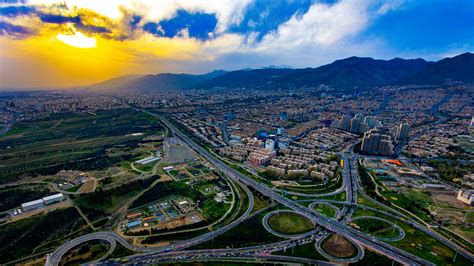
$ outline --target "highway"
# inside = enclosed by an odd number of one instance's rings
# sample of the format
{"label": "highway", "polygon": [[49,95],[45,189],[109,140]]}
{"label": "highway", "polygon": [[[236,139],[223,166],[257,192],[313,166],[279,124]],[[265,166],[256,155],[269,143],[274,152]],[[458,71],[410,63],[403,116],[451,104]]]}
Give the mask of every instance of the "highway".
{"label": "highway", "polygon": [[[357,190],[364,198],[379,206],[384,209],[389,209],[398,216],[398,217],[390,213],[371,208],[366,206],[362,206],[362,208],[375,210],[383,213],[388,216],[401,220],[426,234],[442,243],[451,249],[456,251],[464,257],[474,263],[474,256],[468,251],[456,244],[449,240],[443,236],[416,222],[412,219],[403,214],[398,211],[383,204],[367,195],[364,191],[361,184],[359,182],[360,178],[357,178],[358,181],[355,183]],[[358,176],[358,173],[356,163],[358,159],[358,156],[353,156],[353,160],[351,162],[352,173]]]}
{"label": "highway", "polygon": [[103,240],[108,242],[115,246],[116,241],[126,248],[137,252],[148,253],[157,253],[168,252],[174,250],[179,250],[187,248],[210,240],[230,230],[248,218],[254,206],[254,199],[252,194],[247,187],[241,186],[242,188],[249,197],[249,205],[243,215],[242,215],[230,223],[214,231],[209,232],[184,241],[162,247],[139,247],[131,245],[125,239],[114,232],[98,232],[85,235],[74,239],[64,244],[58,248],[49,256],[48,265],[54,266],[59,265],[62,257],[72,248],[83,243],[93,240]]}
{"label": "highway", "polygon": [[[356,244],[378,252],[403,264],[412,265],[433,265],[432,263],[409,253],[394,247],[374,237],[361,232],[345,224],[357,207],[357,190],[364,194],[360,185],[357,171],[355,165],[357,158],[343,155],[344,164],[342,189],[346,190],[346,202],[343,209],[339,215],[338,220],[325,217],[312,209],[301,205],[283,196],[264,184],[258,182],[232,168],[224,163],[179,130],[169,121],[158,115],[147,112],[156,117],[171,131],[173,135],[180,138],[187,145],[207,160],[228,177],[253,189],[307,218],[328,231],[343,235]],[[306,235],[286,241],[253,247],[233,249],[191,250],[182,250],[209,240],[233,228],[248,217],[252,208],[248,208],[246,213],[233,222],[215,231],[170,245],[158,248],[136,247],[131,245],[119,236],[112,232],[99,232],[77,238],[63,245],[52,254],[50,260],[52,265],[58,265],[62,256],[71,248],[92,239],[101,239],[119,242],[127,248],[144,254],[127,257],[130,261],[126,263],[135,263],[140,264],[152,260],[172,261],[176,259],[184,261],[185,260],[215,259],[223,257],[231,257],[235,258],[248,256],[255,257],[268,253],[293,247],[298,244],[304,244],[323,237],[328,233],[322,230],[314,230],[312,236]]]}
{"label": "highway", "polygon": [[[153,253],[126,257],[125,260],[127,264],[138,265],[171,262],[178,262],[189,261],[193,262],[200,261],[204,262],[213,261],[233,261],[236,259],[251,262],[286,262],[310,264],[325,265],[336,265],[332,263],[303,258],[298,258],[279,255],[272,255],[271,253],[282,250],[286,250],[290,254],[290,250],[298,245],[301,245],[313,242],[313,238],[306,238],[304,239],[295,239],[259,246],[228,249],[214,249],[192,250],[187,250],[165,253]],[[122,264],[124,260],[120,260],[117,261],[111,260],[100,263],[97,265],[115,265]]]}
{"label": "highway", "polygon": [[[275,192],[266,185],[259,183],[235,170],[213,156],[209,152],[192,140],[187,135],[183,133],[174,125],[166,119],[153,113],[147,112],[158,118],[165,126],[169,128],[172,133],[180,138],[189,146],[199,154],[206,159],[232,179],[237,180],[246,185],[253,188],[266,196],[271,198],[289,208],[310,219],[317,224],[335,233],[343,235],[351,239],[355,242],[364,246],[370,249],[375,250],[403,264],[422,265],[432,265],[432,263],[376,239],[360,232],[350,227],[339,221],[326,217],[283,196]],[[352,180],[350,184],[358,182]]]}
{"label": "highway", "polygon": [[[183,249],[208,241],[224,233],[238,225],[248,217],[253,208],[254,204],[253,196],[249,200],[250,204],[244,214],[232,222],[218,229],[190,239],[162,247],[139,247],[131,245],[123,238],[114,232],[98,232],[85,235],[74,239],[61,246],[50,255],[49,263],[54,266],[59,265],[62,257],[72,248],[80,244],[93,240],[103,240],[112,243],[118,242],[126,248],[137,252],[148,253],[157,253],[166,252]],[[242,187],[247,191],[251,194],[246,187]]]}

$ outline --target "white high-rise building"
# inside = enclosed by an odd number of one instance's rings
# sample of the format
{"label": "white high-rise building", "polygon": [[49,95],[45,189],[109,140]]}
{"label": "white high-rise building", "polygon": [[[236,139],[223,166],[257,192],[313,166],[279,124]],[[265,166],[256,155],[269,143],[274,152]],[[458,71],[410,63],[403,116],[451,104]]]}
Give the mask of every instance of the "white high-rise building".
{"label": "white high-rise building", "polygon": [[265,143],[265,149],[266,149],[270,151],[274,151],[275,149],[275,141],[271,139],[267,139]]}

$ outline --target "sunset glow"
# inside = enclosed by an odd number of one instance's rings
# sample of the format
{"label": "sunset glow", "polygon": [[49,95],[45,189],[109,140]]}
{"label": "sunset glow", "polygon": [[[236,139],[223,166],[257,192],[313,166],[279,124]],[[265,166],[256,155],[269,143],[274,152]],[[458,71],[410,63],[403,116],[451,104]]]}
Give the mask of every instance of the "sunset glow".
{"label": "sunset glow", "polygon": [[73,35],[57,34],[57,39],[66,44],[74,47],[81,48],[95,48],[96,46],[96,39],[92,37],[88,37],[81,33],[82,32],[77,32]]}
{"label": "sunset glow", "polygon": [[[436,18],[417,21],[419,12],[429,3],[393,0],[368,1],[350,0],[328,1],[272,1],[271,5],[264,1],[245,0],[199,1],[164,0],[160,1],[130,0],[105,1],[89,0],[67,0],[61,1],[28,0],[24,1],[7,1],[0,4],[0,87],[28,87],[57,86],[64,87],[90,84],[125,74],[154,74],[162,72],[187,73],[203,73],[218,69],[230,70],[270,66],[313,67],[332,62],[336,59],[351,56],[369,56],[384,59],[400,56],[408,58],[421,57],[434,60],[472,49],[471,44],[463,41],[472,37],[472,33],[455,23],[472,20],[472,6],[466,5],[467,1],[451,1],[447,4],[441,3],[429,7],[430,13],[424,16]],[[415,27],[399,24],[414,19]],[[434,21],[448,26],[426,24],[426,21]],[[445,38],[438,38],[440,31],[447,33]],[[77,69],[77,62],[84,68]]]}

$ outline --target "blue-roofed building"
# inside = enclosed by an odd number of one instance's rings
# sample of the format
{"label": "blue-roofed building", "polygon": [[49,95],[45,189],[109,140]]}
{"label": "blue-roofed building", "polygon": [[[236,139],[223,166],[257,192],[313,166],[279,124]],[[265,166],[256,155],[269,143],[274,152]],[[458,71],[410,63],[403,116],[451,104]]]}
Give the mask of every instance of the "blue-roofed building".
{"label": "blue-roofed building", "polygon": [[287,112],[283,111],[281,113],[280,111],[279,118],[282,120],[286,120],[288,119],[288,115]]}
{"label": "blue-roofed building", "polygon": [[258,139],[262,140],[266,140],[266,139],[268,136],[268,132],[262,129],[260,130],[259,130],[256,132],[257,136]]}
{"label": "blue-roofed building", "polygon": [[128,228],[131,229],[138,227],[141,225],[141,221],[139,220],[134,220],[136,221],[129,222],[127,225]]}

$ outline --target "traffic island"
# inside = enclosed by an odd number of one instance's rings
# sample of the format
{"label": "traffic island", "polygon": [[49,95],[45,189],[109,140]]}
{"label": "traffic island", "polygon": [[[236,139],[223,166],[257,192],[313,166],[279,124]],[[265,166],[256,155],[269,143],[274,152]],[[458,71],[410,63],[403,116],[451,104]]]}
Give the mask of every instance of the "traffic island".
{"label": "traffic island", "polygon": [[67,251],[61,259],[60,265],[69,265],[91,263],[101,261],[111,254],[114,251],[116,244],[114,241],[109,242],[104,240],[98,240],[92,240],[79,244],[71,249]]}
{"label": "traffic island", "polygon": [[294,211],[290,210],[277,210],[269,213],[264,217],[262,221],[263,225],[267,231],[277,236],[285,238],[291,238],[300,237],[305,235],[310,234],[315,230],[315,226],[311,220],[300,214]]}
{"label": "traffic island", "polygon": [[405,233],[403,229],[399,226],[391,221],[379,217],[367,216],[359,216],[351,219],[350,225],[355,228],[375,237],[383,241],[388,241],[393,242],[401,240],[405,237]]}
{"label": "traffic island", "polygon": [[316,243],[316,248],[320,253],[323,256],[332,261],[344,263],[349,263],[356,262],[361,259],[364,255],[363,248],[359,245],[348,239],[340,235],[334,234],[330,234],[325,237],[321,237]]}

